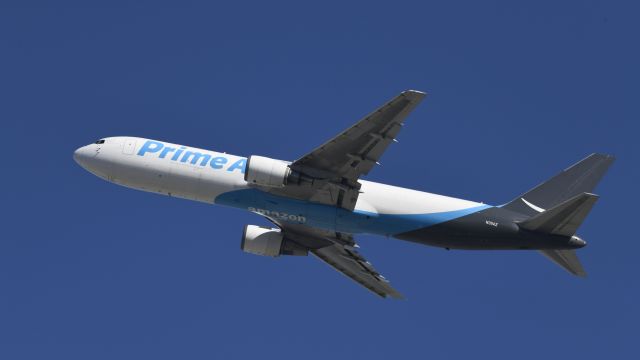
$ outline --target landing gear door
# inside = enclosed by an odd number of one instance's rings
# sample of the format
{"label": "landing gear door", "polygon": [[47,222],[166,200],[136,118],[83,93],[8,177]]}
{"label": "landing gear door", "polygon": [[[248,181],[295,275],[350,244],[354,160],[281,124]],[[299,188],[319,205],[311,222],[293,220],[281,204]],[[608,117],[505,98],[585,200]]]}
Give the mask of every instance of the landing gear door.
{"label": "landing gear door", "polygon": [[128,138],[124,141],[122,152],[126,155],[131,155],[134,153],[136,144],[136,139]]}

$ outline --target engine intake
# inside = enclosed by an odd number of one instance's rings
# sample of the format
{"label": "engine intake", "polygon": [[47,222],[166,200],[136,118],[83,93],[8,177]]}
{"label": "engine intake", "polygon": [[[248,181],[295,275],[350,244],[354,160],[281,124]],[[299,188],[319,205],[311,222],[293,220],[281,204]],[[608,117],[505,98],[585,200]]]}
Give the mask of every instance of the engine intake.
{"label": "engine intake", "polygon": [[288,176],[292,173],[288,163],[283,161],[260,156],[252,155],[248,159],[244,178],[247,182],[258,185],[270,187],[282,187],[286,185]]}
{"label": "engine intake", "polygon": [[302,246],[294,242],[285,239],[281,231],[275,228],[268,228],[252,225],[246,225],[243,234],[241,244],[241,249],[245,252],[257,255],[276,257],[280,255],[292,255],[305,256],[308,254],[308,250]]}

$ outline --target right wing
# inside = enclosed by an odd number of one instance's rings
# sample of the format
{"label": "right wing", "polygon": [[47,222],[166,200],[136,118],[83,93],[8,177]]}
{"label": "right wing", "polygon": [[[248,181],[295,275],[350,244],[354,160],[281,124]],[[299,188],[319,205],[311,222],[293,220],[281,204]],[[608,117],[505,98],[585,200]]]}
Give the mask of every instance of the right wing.
{"label": "right wing", "polygon": [[308,249],[317,257],[325,262],[341,273],[350,278],[374,293],[382,297],[389,297],[401,299],[402,295],[394,289],[384,277],[378,273],[375,269],[356,249],[358,246],[353,239],[352,235],[338,232],[334,232],[308,227],[303,225],[283,224],[276,223],[281,229],[285,238],[291,240]]}
{"label": "right wing", "polygon": [[312,250],[312,253],[335,269],[381,297],[390,297],[398,299],[403,299],[402,295],[389,285],[389,281],[379,274],[367,260],[358,253],[354,247],[336,244],[330,246],[314,250]]}

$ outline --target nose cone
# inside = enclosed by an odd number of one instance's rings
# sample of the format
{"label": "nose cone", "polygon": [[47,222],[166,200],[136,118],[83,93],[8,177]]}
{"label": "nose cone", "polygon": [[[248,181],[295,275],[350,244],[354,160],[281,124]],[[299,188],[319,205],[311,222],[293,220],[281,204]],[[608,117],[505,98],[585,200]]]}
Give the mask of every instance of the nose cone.
{"label": "nose cone", "polygon": [[81,166],[86,169],[88,169],[90,165],[91,159],[95,157],[96,153],[95,149],[91,149],[92,145],[88,145],[79,148],[74,152],[73,157],[76,162]]}
{"label": "nose cone", "polygon": [[572,236],[569,242],[573,247],[577,248],[581,248],[587,245],[586,241],[577,236]]}
{"label": "nose cone", "polygon": [[98,144],[92,144],[78,148],[74,153],[73,157],[76,162],[87,171],[97,176],[110,181],[113,176],[114,160],[109,150],[106,146]]}

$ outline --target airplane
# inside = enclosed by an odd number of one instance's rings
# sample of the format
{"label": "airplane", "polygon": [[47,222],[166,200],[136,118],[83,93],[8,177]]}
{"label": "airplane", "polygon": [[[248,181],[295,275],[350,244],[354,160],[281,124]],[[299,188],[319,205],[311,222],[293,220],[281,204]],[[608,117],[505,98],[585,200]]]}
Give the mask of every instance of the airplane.
{"label": "airplane", "polygon": [[247,210],[268,219],[275,227],[245,225],[240,246],[244,252],[273,257],[284,255],[305,256],[310,253],[380,297],[403,298],[360,252],[353,235],[372,234],[448,249],[489,250],[507,250],[516,249],[537,250],[573,275],[587,276],[574,251],[587,243],[575,233],[599,197],[591,192],[614,161],[614,156],[594,153],[506,204],[495,206],[360,179],[374,168],[389,145],[394,142],[408,115],[427,95],[423,91],[406,90],[335,137],[293,162],[254,155],[245,157],[136,137],[107,137],[77,149],[72,156],[86,170],[107,181],[134,189]]}

